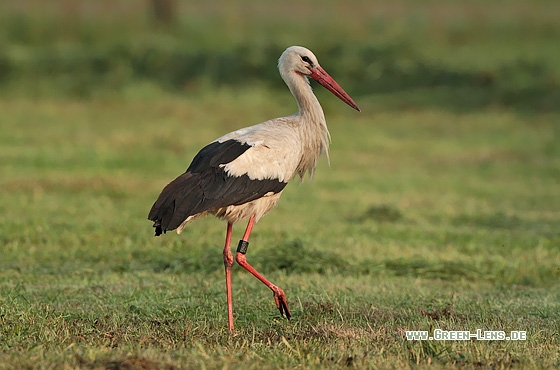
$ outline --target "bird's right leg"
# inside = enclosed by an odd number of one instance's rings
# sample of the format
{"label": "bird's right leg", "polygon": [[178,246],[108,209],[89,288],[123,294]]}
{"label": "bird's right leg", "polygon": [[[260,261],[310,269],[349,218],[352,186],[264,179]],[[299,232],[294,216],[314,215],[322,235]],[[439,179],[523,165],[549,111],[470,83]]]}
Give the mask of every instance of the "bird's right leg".
{"label": "bird's right leg", "polygon": [[286,296],[283,290],[279,287],[273,284],[251,266],[246,259],[246,253],[248,246],[248,239],[249,237],[255,222],[255,216],[252,216],[249,221],[242,240],[240,240],[236,255],[236,262],[266,285],[270,289],[273,291],[275,302],[282,316],[285,314],[286,318],[290,319],[291,315],[289,310]]}
{"label": "bird's right leg", "polygon": [[232,232],[232,223],[228,222],[226,234],[225,246],[223,252],[226,280],[226,287],[228,318],[228,327],[231,334],[234,330],[234,321],[233,317],[232,296],[232,288],[231,269],[233,262],[233,256],[231,252],[230,247]]}

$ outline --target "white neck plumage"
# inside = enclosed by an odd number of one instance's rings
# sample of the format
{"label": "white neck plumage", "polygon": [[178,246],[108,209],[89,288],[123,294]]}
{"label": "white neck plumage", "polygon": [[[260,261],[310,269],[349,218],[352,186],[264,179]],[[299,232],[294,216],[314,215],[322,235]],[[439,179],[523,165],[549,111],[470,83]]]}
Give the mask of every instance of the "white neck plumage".
{"label": "white neck plumage", "polygon": [[328,152],[330,140],[330,135],[327,126],[323,110],[318,100],[314,94],[306,76],[291,70],[290,72],[282,75],[298,105],[298,112],[296,115],[299,119],[301,127],[303,147],[304,147],[302,158],[298,167],[297,171],[301,178],[307,172],[312,175],[320,157],[321,153],[325,153],[328,161]]}

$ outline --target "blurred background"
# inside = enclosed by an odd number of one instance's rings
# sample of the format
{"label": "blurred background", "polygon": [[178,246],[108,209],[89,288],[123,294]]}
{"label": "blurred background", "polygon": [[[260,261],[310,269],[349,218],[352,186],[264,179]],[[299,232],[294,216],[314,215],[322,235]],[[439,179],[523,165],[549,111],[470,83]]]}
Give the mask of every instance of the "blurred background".
{"label": "blurred background", "polygon": [[[14,368],[76,368],[78,359],[106,358],[107,349],[140,354],[150,345],[207,367],[209,355],[218,358],[215,368],[236,367],[230,361],[259,368],[273,356],[275,368],[295,368],[305,361],[320,366],[308,353],[319,353],[327,368],[338,355],[344,368],[417,368],[419,363],[487,368],[518,367],[558,367],[558,314],[560,267],[560,0],[284,0],[0,0],[0,331],[2,354],[16,348]],[[290,45],[306,46],[363,110],[359,114],[312,81],[332,134],[330,167],[323,158],[312,181],[288,185],[277,208],[251,234],[251,264],[289,291],[294,315],[310,322],[275,320],[277,346],[270,347],[272,301],[257,279],[236,273],[236,313],[245,334],[230,342],[223,319],[223,240],[225,223],[209,217],[199,219],[179,237],[172,233],[156,238],[146,215],[164,185],[184,171],[201,146],[230,131],[296,112],[297,106],[276,69],[278,57]],[[432,327],[435,317],[444,319],[443,329],[526,330],[531,339],[518,346],[510,342],[417,344],[404,341],[403,331]],[[301,338],[292,349],[285,338]],[[99,368],[98,362],[83,362],[83,367]],[[68,356],[47,365],[44,359]],[[223,348],[250,353],[239,356]]]}
{"label": "blurred background", "polygon": [[373,1],[293,0],[270,2],[251,0],[232,1],[142,0],[50,0],[3,0],[0,5],[0,94],[23,96],[54,96],[88,98],[98,96],[157,96],[161,91],[176,94],[192,94],[206,88],[227,85],[279,89],[285,88],[274,66],[281,52],[289,45],[303,45],[314,51],[327,69],[366,109],[409,108],[420,106],[440,107],[460,111],[489,107],[502,107],[527,112],[557,112],[560,108],[560,2],[547,0],[470,1]]}

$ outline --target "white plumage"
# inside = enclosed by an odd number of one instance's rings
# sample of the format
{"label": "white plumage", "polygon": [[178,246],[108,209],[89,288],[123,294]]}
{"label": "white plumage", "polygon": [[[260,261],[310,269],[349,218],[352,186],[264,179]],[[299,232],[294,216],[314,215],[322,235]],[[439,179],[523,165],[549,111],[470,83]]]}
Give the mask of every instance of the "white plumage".
{"label": "white plumage", "polygon": [[288,119],[275,119],[241,130],[236,131],[237,135],[228,134],[216,141],[221,142],[233,139],[251,146],[247,151],[231,162],[223,165],[224,170],[231,176],[248,175],[250,179],[262,180],[267,179],[275,179],[282,182],[288,182],[292,177],[302,156],[301,138],[298,134],[298,130],[289,127],[292,117]]}
{"label": "white plumage", "polygon": [[286,297],[282,290],[268,281],[246,262],[245,255],[248,244],[248,239],[254,224],[263,216],[275,207],[285,186],[297,174],[301,179],[307,173],[312,174],[322,153],[328,154],[330,138],[323,111],[309,84],[308,77],[313,78],[350,106],[359,111],[357,105],[319,64],[312,52],[300,46],[292,46],[283,53],[278,64],[280,73],[296,100],[299,108],[297,114],[271,120],[226,134],[206,146],[196,155],[187,171],[166,186],[151,209],[148,218],[153,221],[157,236],[175,228],[179,234],[190,221],[210,213],[228,222],[224,252],[224,262],[226,270],[226,288],[228,300],[228,328],[233,332],[233,321],[231,291],[231,266],[233,262],[230,246],[232,224],[242,220],[250,220],[236,255],[237,262],[272,289],[280,313],[290,317]]}

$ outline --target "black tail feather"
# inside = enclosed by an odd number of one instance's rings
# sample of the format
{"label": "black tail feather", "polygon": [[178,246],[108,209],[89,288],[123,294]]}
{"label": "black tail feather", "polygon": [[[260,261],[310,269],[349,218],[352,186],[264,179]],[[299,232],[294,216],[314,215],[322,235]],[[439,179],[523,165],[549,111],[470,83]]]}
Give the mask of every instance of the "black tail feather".
{"label": "black tail feather", "polygon": [[190,213],[188,207],[180,207],[190,198],[193,188],[196,188],[197,180],[193,181],[193,173],[184,173],[167,185],[163,190],[149,212],[148,219],[154,222],[155,234],[158,236],[167,231],[176,229],[187,217],[193,214],[191,209]]}

